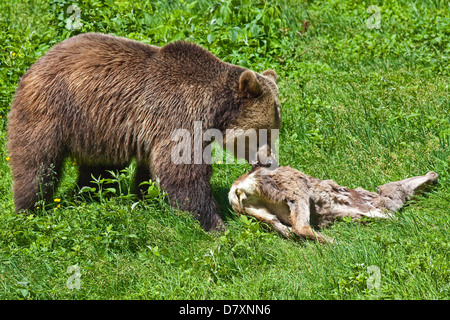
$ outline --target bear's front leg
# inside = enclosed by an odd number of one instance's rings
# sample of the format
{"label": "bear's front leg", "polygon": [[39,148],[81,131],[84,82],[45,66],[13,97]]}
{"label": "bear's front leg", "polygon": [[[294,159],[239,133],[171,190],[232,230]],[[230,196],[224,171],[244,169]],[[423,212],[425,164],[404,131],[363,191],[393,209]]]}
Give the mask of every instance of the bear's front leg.
{"label": "bear's front leg", "polygon": [[225,226],[219,214],[219,209],[212,192],[209,182],[212,170],[211,165],[205,164],[175,164],[160,158],[152,162],[151,171],[153,180],[159,179],[159,183],[162,189],[168,193],[170,200],[172,206],[181,210],[192,212],[206,231],[225,231]]}

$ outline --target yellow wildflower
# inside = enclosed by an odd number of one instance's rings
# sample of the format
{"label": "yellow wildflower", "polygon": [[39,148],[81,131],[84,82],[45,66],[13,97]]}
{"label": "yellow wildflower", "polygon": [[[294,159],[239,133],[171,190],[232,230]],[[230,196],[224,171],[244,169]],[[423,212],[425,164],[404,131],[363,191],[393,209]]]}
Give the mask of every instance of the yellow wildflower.
{"label": "yellow wildflower", "polygon": [[62,200],[58,198],[56,198],[55,197],[54,202],[59,202]]}
{"label": "yellow wildflower", "polygon": [[10,160],[10,157],[6,157],[5,160],[8,161]]}

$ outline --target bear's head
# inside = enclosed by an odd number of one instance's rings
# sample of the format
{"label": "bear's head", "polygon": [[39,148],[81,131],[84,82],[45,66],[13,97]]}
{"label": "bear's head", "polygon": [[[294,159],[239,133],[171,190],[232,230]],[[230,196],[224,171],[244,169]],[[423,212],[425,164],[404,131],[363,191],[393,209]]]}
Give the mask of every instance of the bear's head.
{"label": "bear's head", "polygon": [[281,126],[281,106],[278,98],[277,75],[275,71],[271,70],[266,70],[261,75],[250,70],[246,70],[239,76],[238,88],[240,96],[243,102],[243,107],[240,113],[231,123],[225,134],[224,146],[238,158],[244,158],[253,165],[261,165],[273,168],[277,167],[278,163],[276,157],[275,143]]}

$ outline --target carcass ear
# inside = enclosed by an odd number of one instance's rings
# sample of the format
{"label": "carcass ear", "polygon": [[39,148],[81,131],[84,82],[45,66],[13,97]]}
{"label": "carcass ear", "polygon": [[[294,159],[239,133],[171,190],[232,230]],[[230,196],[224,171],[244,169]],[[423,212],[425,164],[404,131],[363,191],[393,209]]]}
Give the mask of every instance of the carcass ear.
{"label": "carcass ear", "polygon": [[277,75],[275,71],[270,69],[265,71],[261,74],[263,75],[270,78],[276,83],[277,83]]}
{"label": "carcass ear", "polygon": [[246,94],[246,95],[250,97],[254,97],[258,96],[261,92],[261,87],[259,82],[258,81],[254,72],[250,70],[245,70],[241,75],[239,81],[239,91]]}

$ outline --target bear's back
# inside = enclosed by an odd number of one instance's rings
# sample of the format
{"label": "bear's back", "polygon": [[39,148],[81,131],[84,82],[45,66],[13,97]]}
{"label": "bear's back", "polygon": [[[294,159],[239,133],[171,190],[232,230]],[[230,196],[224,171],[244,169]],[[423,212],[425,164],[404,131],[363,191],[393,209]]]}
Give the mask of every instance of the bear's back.
{"label": "bear's back", "polygon": [[[209,93],[212,85],[226,81],[223,77],[232,69],[237,75],[242,72],[243,68],[225,63],[208,51],[195,44],[182,41],[171,43],[160,48],[132,40],[115,36],[95,33],[86,33],[65,40],[52,48],[32,66],[22,78],[17,91],[33,91],[40,94],[45,93],[45,97],[61,97],[62,92],[71,96],[77,96],[77,101],[91,106],[104,104],[100,102],[112,95],[130,103],[129,98],[146,98],[142,95],[148,94],[147,100],[158,99],[157,95],[181,94],[185,97],[179,97],[185,99],[186,94],[192,97],[199,94],[198,89]],[[147,91],[152,87],[152,92]]]}

